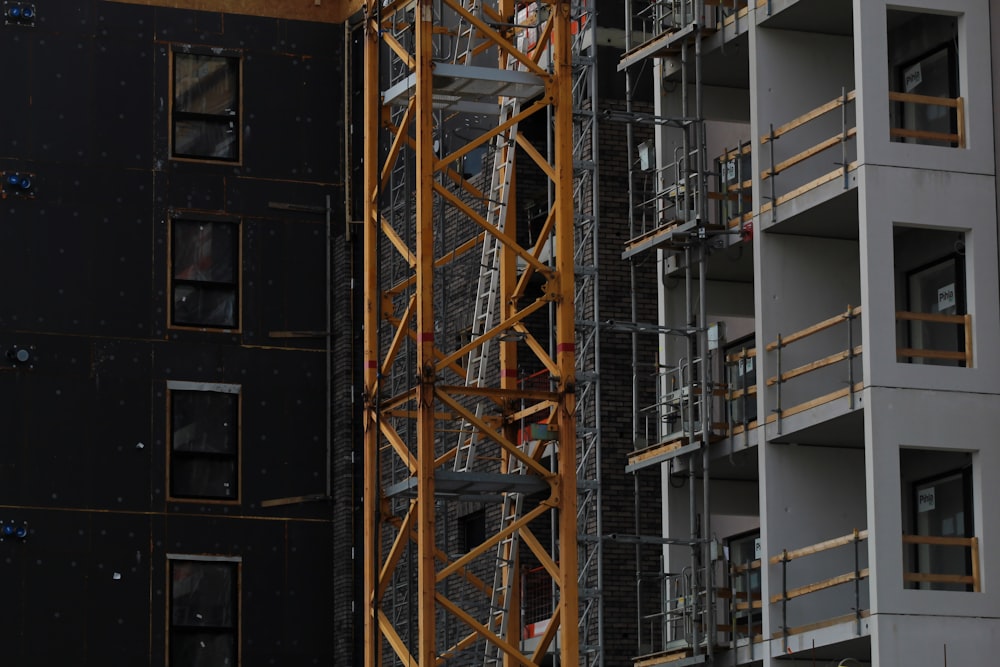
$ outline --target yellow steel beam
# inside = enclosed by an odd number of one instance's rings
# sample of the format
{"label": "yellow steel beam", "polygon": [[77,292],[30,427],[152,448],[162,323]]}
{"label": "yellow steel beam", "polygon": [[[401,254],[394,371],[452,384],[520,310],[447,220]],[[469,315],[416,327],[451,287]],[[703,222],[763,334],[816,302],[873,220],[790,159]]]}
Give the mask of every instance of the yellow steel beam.
{"label": "yellow steel beam", "polygon": [[435,367],[433,278],[434,250],[434,173],[433,44],[433,0],[417,0],[414,19],[416,84],[415,89],[416,195],[416,315],[417,337],[416,346],[417,398],[416,440],[418,464],[417,479],[417,642],[417,660],[420,667],[434,665],[437,657],[436,634],[436,569],[434,554],[436,545],[435,526],[435,441],[434,396],[437,377]]}
{"label": "yellow steel beam", "polygon": [[[377,270],[379,223],[378,205],[379,121],[381,114],[381,97],[378,85],[380,66],[380,43],[378,27],[366,20],[364,34],[364,112],[363,121],[365,140],[363,151],[364,183],[363,241],[364,267],[363,289],[364,293],[363,370],[364,396],[363,428],[364,446],[363,485],[363,583],[364,667],[377,667],[381,662],[382,632],[380,628],[381,613],[376,599],[378,587],[378,566],[382,562],[378,520],[380,499],[379,470],[379,408],[378,401],[380,296]],[[366,0],[366,14],[373,18],[377,12],[379,0]]]}
{"label": "yellow steel beam", "polygon": [[554,101],[553,105],[554,151],[556,177],[554,184],[556,267],[555,292],[558,297],[555,316],[555,331],[560,400],[556,412],[559,448],[559,486],[555,498],[559,514],[559,544],[560,588],[559,609],[561,617],[561,665],[579,665],[578,631],[576,622],[579,612],[576,511],[577,507],[575,395],[574,230],[573,187],[573,117],[570,0],[557,0],[553,5],[553,35]]}

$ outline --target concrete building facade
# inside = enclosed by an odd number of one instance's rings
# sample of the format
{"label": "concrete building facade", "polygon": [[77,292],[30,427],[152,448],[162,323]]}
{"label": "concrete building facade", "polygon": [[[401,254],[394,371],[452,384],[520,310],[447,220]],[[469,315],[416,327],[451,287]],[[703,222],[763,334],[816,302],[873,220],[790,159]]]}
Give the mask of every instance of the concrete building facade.
{"label": "concrete building facade", "polygon": [[[990,580],[998,567],[996,493],[989,479],[1000,463],[989,436],[997,427],[998,256],[995,96],[998,7],[989,2],[763,1],[751,3],[632,3],[635,43],[620,63],[632,71],[646,68],[635,86],[654,86],[661,124],[648,177],[656,181],[653,204],[638,214],[626,258],[657,256],[662,325],[675,331],[661,336],[658,409],[640,415],[640,439],[629,465],[638,475],[658,470],[663,481],[664,603],[635,664],[755,664],[990,665],[997,651],[1000,599]],[[669,541],[695,534],[700,542],[694,549]]]}

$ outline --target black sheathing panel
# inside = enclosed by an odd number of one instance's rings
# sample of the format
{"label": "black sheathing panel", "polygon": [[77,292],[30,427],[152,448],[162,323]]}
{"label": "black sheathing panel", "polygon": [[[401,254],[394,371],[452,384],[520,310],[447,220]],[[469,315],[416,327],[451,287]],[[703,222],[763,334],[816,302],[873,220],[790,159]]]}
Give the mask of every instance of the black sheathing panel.
{"label": "black sheathing panel", "polygon": [[17,64],[5,68],[3,79],[3,102],[0,106],[0,126],[7,129],[0,134],[0,158],[11,156],[19,156],[23,159],[29,159],[34,156],[30,151],[30,119],[32,63],[35,57],[35,33],[23,31],[18,34],[6,35],[0,41],[0,62]]}
{"label": "black sheathing panel", "polygon": [[[325,216],[271,209],[271,201],[322,207],[331,194],[337,243],[342,235],[340,27],[147,7],[96,0],[51,0],[40,7],[35,30],[0,28],[0,61],[18,64],[5,71],[0,120],[0,169],[36,173],[36,200],[0,200],[0,279],[7,288],[0,317],[0,418],[5,419],[4,447],[0,448],[0,520],[29,521],[29,539],[0,541],[0,641],[5,665],[165,664],[168,553],[219,553],[243,556],[243,665],[354,664],[346,651],[334,656],[333,617],[349,615],[350,592],[335,593],[333,555],[332,507],[327,501],[262,507],[263,501],[325,492],[326,478],[324,340],[269,337],[270,331],[324,329]],[[166,381],[232,382],[244,386],[242,505],[166,501],[167,444]],[[180,330],[167,326],[168,221],[178,211],[219,213],[242,220],[244,331],[233,333]],[[171,43],[238,49],[244,54],[245,151],[242,165],[181,162],[169,159],[169,57]],[[13,367],[3,354],[12,344],[33,346],[31,367]],[[349,379],[335,385],[334,414],[351,411]],[[335,284],[346,284],[348,264],[334,263]]]}
{"label": "black sheathing panel", "polygon": [[[255,289],[248,290],[244,313],[245,321],[244,340],[264,345],[274,345],[279,341],[271,336],[274,331],[319,332],[325,331],[325,296],[322,287],[325,281],[326,259],[324,249],[326,232],[324,216],[315,214],[311,220],[246,219],[244,225],[245,281]],[[295,344],[319,349],[325,346],[321,336],[297,338]]]}

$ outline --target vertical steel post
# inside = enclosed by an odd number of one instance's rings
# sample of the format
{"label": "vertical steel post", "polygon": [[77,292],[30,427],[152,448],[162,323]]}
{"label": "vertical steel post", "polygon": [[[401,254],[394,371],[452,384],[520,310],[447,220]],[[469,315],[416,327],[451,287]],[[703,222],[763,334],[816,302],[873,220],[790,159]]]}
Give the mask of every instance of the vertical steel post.
{"label": "vertical steel post", "polygon": [[861,616],[860,593],[860,581],[861,577],[860,566],[859,539],[859,533],[858,529],[854,529],[853,534],[854,549],[855,575],[854,583],[855,607],[856,625],[857,635],[861,637]]}
{"label": "vertical steel post", "polygon": [[559,531],[559,570],[562,664],[568,666],[579,665],[579,642],[577,622],[579,610],[577,535],[576,406],[574,277],[573,142],[573,117],[570,0],[557,0],[552,7],[555,13],[553,31],[554,98],[553,105],[554,127],[555,186],[554,191],[555,222],[556,314],[556,362],[559,370],[557,415],[559,448],[558,485],[553,500],[558,507]]}
{"label": "vertical steel post", "polygon": [[782,350],[783,344],[780,332],[777,336],[776,361],[776,413],[777,432],[780,436],[782,429]]}
{"label": "vertical steel post", "polygon": [[774,145],[775,139],[773,123],[769,125],[769,153],[770,159],[769,182],[771,193],[771,219],[772,225],[777,219],[776,211],[777,207],[776,192],[776,186],[775,182],[776,176],[774,168],[775,166],[775,154]]}
{"label": "vertical steel post", "polygon": [[853,361],[854,357],[853,332],[853,318],[854,316],[852,307],[848,303],[846,315],[848,334],[848,346],[847,353],[848,375],[849,403],[849,409],[853,410],[855,407],[855,401]]}
{"label": "vertical steel post", "polygon": [[414,17],[416,87],[415,91],[416,197],[416,242],[415,263],[416,285],[416,419],[417,497],[416,501],[417,557],[417,597],[418,633],[417,657],[420,667],[434,666],[437,656],[436,646],[435,479],[435,416],[436,362],[434,342],[434,215],[435,152],[433,147],[434,125],[433,92],[433,0],[418,0]]}
{"label": "vertical steel post", "polygon": [[847,97],[846,87],[842,87],[841,104],[842,136],[841,142],[842,154],[843,188],[844,190],[848,189],[848,173],[847,150],[848,131],[847,126],[847,106],[848,102]]}
{"label": "vertical steel post", "polygon": [[787,562],[788,564],[787,550],[783,550],[781,562],[782,564],[782,639],[783,637],[782,648],[783,652],[787,652],[788,646],[788,634],[787,611],[788,596],[787,595]]}
{"label": "vertical steel post", "polygon": [[[370,139],[364,143],[364,208],[363,231],[364,273],[364,354],[363,483],[363,563],[364,594],[362,602],[364,633],[364,667],[375,667],[380,660],[381,636],[378,627],[378,601],[376,597],[380,560],[378,535],[379,523],[378,445],[379,441],[378,408],[378,346],[379,312],[378,255],[379,143]],[[378,137],[381,108],[379,84],[379,51],[380,45],[378,19],[380,4],[379,0],[367,0],[365,9],[364,94],[364,130],[367,137]]]}

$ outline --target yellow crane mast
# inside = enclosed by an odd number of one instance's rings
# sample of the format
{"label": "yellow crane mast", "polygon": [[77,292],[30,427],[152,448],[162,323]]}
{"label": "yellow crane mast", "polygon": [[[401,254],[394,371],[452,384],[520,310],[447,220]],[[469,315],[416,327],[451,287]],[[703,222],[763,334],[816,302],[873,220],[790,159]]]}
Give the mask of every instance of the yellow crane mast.
{"label": "yellow crane mast", "polygon": [[[364,8],[364,402],[364,598],[365,666],[469,664],[476,646],[486,646],[481,663],[534,667],[553,651],[565,666],[579,665],[574,280],[574,187],[570,0],[535,2],[533,40],[519,39],[529,27],[517,24],[514,0],[366,0]],[[499,194],[490,191],[489,179],[468,179],[461,162],[480,149],[514,150],[515,145],[550,182],[548,212],[536,240],[519,244],[516,209],[505,198],[500,216],[487,214]],[[440,297],[447,270],[489,239],[499,241],[498,316],[489,328],[459,340],[435,334],[451,312]],[[496,549],[515,533],[554,585],[552,612],[539,642],[528,652],[522,647],[515,601],[518,597],[517,553],[507,554],[499,612],[483,600],[496,602],[497,583],[480,574],[483,563],[496,563]],[[544,500],[477,544],[447,544],[439,521],[449,499],[495,498],[530,491]],[[440,142],[446,115],[493,105],[501,123],[459,146]],[[499,348],[495,370],[470,383],[466,358],[491,341]],[[552,133],[551,150],[536,147],[516,126],[535,115],[548,116]],[[477,459],[476,465],[453,466],[465,437],[488,445],[496,455]],[[551,441],[530,441],[517,427],[527,417],[545,415]],[[552,311],[552,346],[537,338],[526,322],[533,313]],[[519,367],[543,368],[549,385],[539,389],[518,382]],[[394,610],[396,581],[410,585],[409,615]],[[532,531],[540,517],[552,517],[555,535],[549,546]],[[505,100],[524,100],[508,118],[499,112]],[[413,197],[393,197],[392,185],[401,181]],[[471,40],[463,59],[455,58],[461,39]],[[515,169],[514,160],[494,161],[495,169]],[[542,290],[527,289],[531,281],[542,281]]]}

